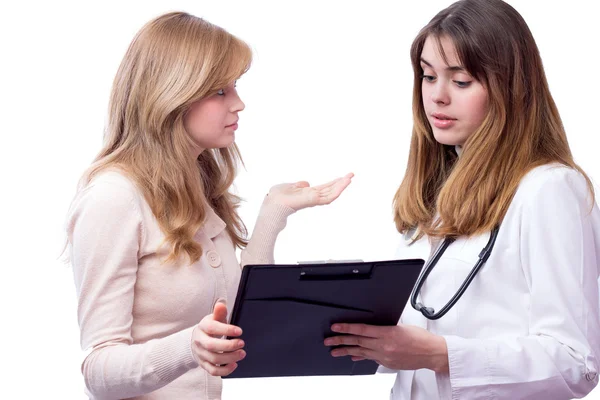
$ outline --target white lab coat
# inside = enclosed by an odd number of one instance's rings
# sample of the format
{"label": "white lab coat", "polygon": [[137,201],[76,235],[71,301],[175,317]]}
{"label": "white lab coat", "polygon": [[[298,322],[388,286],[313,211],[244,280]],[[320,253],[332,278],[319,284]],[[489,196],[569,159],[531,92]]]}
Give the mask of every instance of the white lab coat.
{"label": "white lab coat", "polygon": [[[435,374],[432,370],[399,371],[391,394],[393,400],[452,399],[568,399],[585,396],[597,385],[600,362],[600,303],[599,299],[600,253],[600,212],[597,205],[591,208],[591,199],[585,179],[575,170],[555,164],[536,168],[523,178],[502,224],[491,256],[456,305],[443,317],[436,321],[427,320],[407,303],[400,323],[420,326],[447,339],[450,374]],[[450,299],[475,264],[479,253],[489,240],[489,233],[476,237],[459,239],[450,245],[425,282],[420,294],[420,303],[438,310]],[[426,237],[411,245],[407,239],[398,247],[397,258],[422,258],[426,260],[441,241],[435,241],[432,246]],[[381,372],[391,372],[382,367]]]}

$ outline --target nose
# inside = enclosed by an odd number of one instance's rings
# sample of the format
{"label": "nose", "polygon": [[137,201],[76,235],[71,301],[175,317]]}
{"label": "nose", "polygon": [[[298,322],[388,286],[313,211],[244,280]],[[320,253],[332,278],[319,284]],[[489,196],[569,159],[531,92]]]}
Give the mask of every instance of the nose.
{"label": "nose", "polygon": [[431,93],[431,100],[435,103],[439,105],[446,105],[450,103],[450,97],[447,88],[443,83],[438,81],[435,85]]}
{"label": "nose", "polygon": [[245,105],[238,94],[236,90],[232,97],[232,102],[230,107],[230,111],[234,113],[237,112],[243,111],[245,109]]}

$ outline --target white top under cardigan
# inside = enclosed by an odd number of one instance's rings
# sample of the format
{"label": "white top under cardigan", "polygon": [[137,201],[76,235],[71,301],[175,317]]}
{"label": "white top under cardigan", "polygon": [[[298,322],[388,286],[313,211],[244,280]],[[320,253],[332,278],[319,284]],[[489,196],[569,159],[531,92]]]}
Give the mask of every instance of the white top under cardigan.
{"label": "white top under cardigan", "polygon": [[[600,212],[597,205],[591,206],[591,197],[585,180],[580,172],[555,164],[536,168],[523,178],[502,224],[491,256],[456,305],[440,320],[430,321],[414,310],[408,301],[400,322],[421,327],[446,338],[449,356],[449,374],[437,374],[427,369],[412,371],[391,371],[381,367],[381,372],[398,372],[391,399],[555,399],[568,399],[585,396],[597,385],[600,362],[600,315],[599,306],[600,246]],[[475,264],[479,253],[489,240],[489,233],[478,237],[460,238],[450,245],[425,282],[420,293],[420,303],[438,310],[451,298]],[[397,258],[422,258],[427,260],[440,241],[429,244],[429,238],[425,237],[412,244],[407,239],[398,247]]]}

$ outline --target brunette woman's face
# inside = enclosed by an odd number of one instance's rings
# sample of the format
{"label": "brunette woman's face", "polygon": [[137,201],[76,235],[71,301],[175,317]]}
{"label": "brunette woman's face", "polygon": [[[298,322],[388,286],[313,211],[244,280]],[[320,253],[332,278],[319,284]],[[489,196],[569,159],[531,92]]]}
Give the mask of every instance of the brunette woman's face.
{"label": "brunette woman's face", "polygon": [[448,145],[463,145],[475,130],[480,127],[487,113],[488,107],[488,98],[486,88],[465,70],[460,63],[452,40],[445,36],[441,37],[441,43],[447,62],[445,62],[435,39],[430,36],[426,39],[421,55],[421,67],[423,71],[423,78],[421,87],[424,109],[436,140],[440,143]]}

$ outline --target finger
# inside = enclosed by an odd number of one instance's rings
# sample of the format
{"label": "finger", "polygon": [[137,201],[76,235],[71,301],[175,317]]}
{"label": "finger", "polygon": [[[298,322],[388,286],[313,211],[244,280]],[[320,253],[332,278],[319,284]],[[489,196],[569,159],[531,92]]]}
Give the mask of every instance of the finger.
{"label": "finger", "polygon": [[213,316],[214,320],[224,323],[227,323],[227,306],[223,302],[219,301],[215,304],[213,311]]}
{"label": "finger", "polygon": [[373,338],[377,338],[382,336],[386,327],[377,326],[362,324],[352,324],[339,323],[332,325],[331,330],[334,332],[366,337]]}
{"label": "finger", "polygon": [[318,185],[313,188],[314,189],[318,191],[321,191],[331,187],[335,184],[340,180],[343,178],[337,178],[333,180],[324,184]]}
{"label": "finger", "polygon": [[349,184],[354,175],[353,173],[349,173],[344,176],[345,177],[340,177],[321,185],[315,186],[315,189],[319,190],[329,188],[341,182],[349,182],[345,185]]}
{"label": "finger", "polygon": [[339,191],[340,193],[352,182],[350,178],[342,178],[331,187],[332,190],[335,191]]}
{"label": "finger", "polygon": [[319,189],[319,197],[321,204],[328,204],[332,202],[338,198],[341,194],[348,186],[351,182],[351,180],[347,178],[339,178],[339,180],[335,182],[331,185],[325,186]]}
{"label": "finger", "polygon": [[204,334],[199,339],[194,341],[198,344],[198,347],[203,348],[209,351],[214,352],[232,352],[243,348],[245,344],[243,340],[239,339],[223,339],[215,338],[211,336]]}
{"label": "finger", "polygon": [[215,376],[226,376],[232,373],[237,367],[237,363],[228,364],[224,366],[217,366],[206,361],[202,361],[200,364],[201,367],[207,371],[210,375]]}
{"label": "finger", "polygon": [[323,204],[331,197],[332,193],[331,188],[325,188],[327,189],[322,189],[318,191],[317,192],[317,197],[319,202]]}
{"label": "finger", "polygon": [[336,184],[334,187],[326,189],[327,190],[322,193],[321,192],[320,199],[322,200],[323,204],[328,204],[332,202],[337,199],[349,184],[349,180],[347,184],[342,185]]}
{"label": "finger", "polygon": [[379,348],[378,343],[378,339],[360,336],[346,335],[348,336],[336,336],[325,339],[324,343],[327,346],[357,346],[369,349],[374,350]]}
{"label": "finger", "polygon": [[245,358],[247,353],[243,350],[238,350],[234,352],[223,353],[219,353],[211,352],[205,349],[198,349],[197,354],[199,359],[203,360],[215,365],[223,365],[235,363]]}
{"label": "finger", "polygon": [[242,333],[242,329],[236,326],[216,321],[211,318],[204,318],[199,325],[200,330],[206,334],[217,337],[225,336],[234,337],[240,336]]}
{"label": "finger", "polygon": [[372,350],[360,347],[351,346],[347,347],[343,347],[331,350],[331,355],[334,357],[352,356],[372,360],[379,359],[381,355],[376,352]]}
{"label": "finger", "polygon": [[351,359],[356,362],[357,361],[362,361],[366,359],[362,357],[360,357],[352,356]]}

